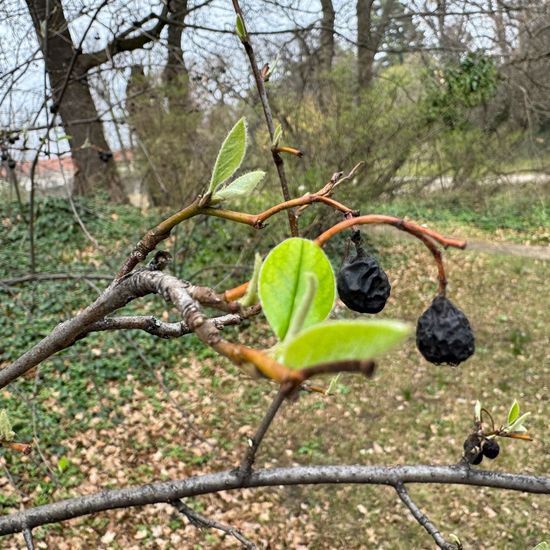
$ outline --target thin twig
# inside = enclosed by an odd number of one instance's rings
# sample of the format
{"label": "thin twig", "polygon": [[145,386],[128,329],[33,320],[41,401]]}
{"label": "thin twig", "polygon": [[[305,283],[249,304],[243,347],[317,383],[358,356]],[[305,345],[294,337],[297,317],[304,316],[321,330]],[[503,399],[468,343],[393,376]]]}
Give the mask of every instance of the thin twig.
{"label": "thin twig", "polygon": [[191,524],[198,528],[206,528],[219,530],[237,539],[243,546],[249,550],[256,550],[257,546],[253,542],[248,539],[237,529],[219,522],[215,520],[208,518],[197,512],[180,500],[174,500],[169,503],[188,519]]}
{"label": "thin twig", "polygon": [[58,488],[60,485],[60,480],[50,465],[41,448],[38,430],[38,422],[36,410],[37,401],[37,397],[40,381],[40,370],[38,367],[35,371],[32,396],[30,400],[31,404],[32,429],[33,435],[33,445],[37,452],[46,470],[47,475],[54,483]]}
{"label": "thin twig", "polygon": [[394,487],[398,495],[402,501],[407,507],[420,525],[426,529],[426,530],[434,540],[438,547],[444,550],[457,550],[457,545],[446,542],[437,528],[432,524],[428,518],[413,501],[402,482],[398,482]]}
{"label": "thin twig", "polygon": [[83,279],[98,280],[105,280],[112,281],[112,276],[105,274],[90,274],[82,273],[84,274],[72,273],[52,273],[44,272],[42,273],[33,273],[9,279],[0,280],[0,284],[13,285],[30,282],[37,282],[61,280],[69,280],[74,279],[79,280]]}
{"label": "thin twig", "polygon": [[[272,113],[264,81],[258,65],[253,47],[247,30],[244,16],[240,6],[238,0],[232,0],[235,13],[241,18],[244,30],[244,36],[240,37],[242,43],[248,57],[262,106],[271,142],[273,141],[275,130]],[[284,162],[279,153],[272,147],[272,157],[277,170],[281,187],[283,197],[285,201],[291,200],[288,183],[284,167]],[[292,209],[287,211],[291,235],[298,236],[298,227],[296,215]]]}
{"label": "thin twig", "polygon": [[[98,321],[87,328],[87,333],[104,331],[121,330],[141,330],[158,337],[166,339],[173,338],[177,338],[192,332],[188,326],[183,322],[176,322],[170,323],[161,321],[153,316],[120,316],[118,317],[111,317]],[[212,321],[218,329],[232,325],[239,325],[244,318],[238,314],[228,314],[226,315],[212,318]]]}
{"label": "thin twig", "polygon": [[27,549],[28,550],[35,550],[32,534],[32,531],[28,528],[27,528],[23,530],[23,533],[24,539]]}
{"label": "thin twig", "polygon": [[249,441],[249,446],[245,455],[242,460],[238,470],[241,476],[245,478],[251,474],[257,451],[264,437],[272,423],[283,402],[292,390],[293,386],[285,384],[280,387],[278,392],[264,416],[253,437]]}

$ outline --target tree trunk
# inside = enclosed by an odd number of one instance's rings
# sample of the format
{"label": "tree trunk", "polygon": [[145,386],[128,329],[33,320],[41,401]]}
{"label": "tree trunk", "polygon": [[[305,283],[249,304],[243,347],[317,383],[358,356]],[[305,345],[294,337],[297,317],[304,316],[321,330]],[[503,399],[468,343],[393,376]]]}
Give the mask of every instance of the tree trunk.
{"label": "tree trunk", "polygon": [[373,0],[357,0],[356,11],[358,24],[357,39],[357,45],[358,49],[357,56],[357,84],[360,91],[368,87],[372,81],[375,51],[373,47],[372,26],[372,18]]}
{"label": "tree trunk", "polygon": [[[109,151],[96,106],[91,95],[86,70],[77,59],[67,80],[75,50],[75,45],[71,37],[60,0],[50,0],[50,11],[47,23],[46,0],[26,0],[44,57],[53,97],[54,107],[58,111],[66,133],[70,136],[69,141],[73,161],[75,165],[74,190],[75,194],[89,194],[94,191],[102,189],[107,190],[113,200],[124,200],[125,195],[112,158],[102,155],[105,160],[101,160],[100,153]],[[48,31],[46,39],[43,34],[46,27]]]}
{"label": "tree trunk", "polygon": [[335,12],[333,7],[332,0],[321,0],[322,11],[323,15],[321,24],[322,26],[320,36],[319,63],[319,67],[321,74],[325,74],[331,72],[335,51],[334,34],[335,16]]}
{"label": "tree trunk", "polygon": [[376,23],[374,19],[374,0],[357,0],[356,7],[356,12],[358,24],[357,39],[358,52],[357,63],[357,80],[359,92],[364,89],[368,88],[372,82],[374,75],[374,62],[375,56],[379,49],[386,31],[394,5],[395,0],[384,0],[382,7],[382,11]]}
{"label": "tree trunk", "polygon": [[171,0],[168,2],[169,18],[174,22],[168,24],[167,43],[168,54],[166,64],[163,71],[163,82],[169,87],[166,91],[166,98],[168,102],[169,110],[178,109],[182,111],[187,111],[191,109],[189,91],[189,74],[183,57],[182,38],[184,29],[185,17],[187,16],[188,0]]}

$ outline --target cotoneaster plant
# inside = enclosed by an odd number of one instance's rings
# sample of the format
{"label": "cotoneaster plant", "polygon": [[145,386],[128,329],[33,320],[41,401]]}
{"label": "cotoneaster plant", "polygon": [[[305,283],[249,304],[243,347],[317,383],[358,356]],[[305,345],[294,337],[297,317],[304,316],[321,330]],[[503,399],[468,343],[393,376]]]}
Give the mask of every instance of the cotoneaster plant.
{"label": "cotoneaster plant", "polygon": [[[505,425],[496,427],[489,412],[476,405],[474,429],[465,440],[461,468],[432,466],[393,467],[358,465],[308,466],[301,470],[278,468],[258,470],[253,468],[257,451],[283,401],[307,391],[326,395],[331,387],[310,385],[312,377],[348,372],[372,376],[377,360],[412,333],[412,327],[400,321],[358,316],[352,320],[329,319],[335,303],[337,287],[341,300],[354,311],[371,315],[382,310],[390,293],[390,280],[374,258],[367,256],[360,245],[360,227],[372,224],[386,224],[413,235],[430,251],[436,263],[439,294],[417,323],[417,345],[427,361],[457,365],[474,353],[474,336],[466,316],[445,297],[447,279],[440,247],[465,248],[466,242],[445,237],[436,232],[403,219],[375,214],[361,215],[332,197],[337,188],[357,172],[359,164],[347,176],[337,172],[319,191],[275,204],[257,215],[227,208],[253,193],[265,174],[258,170],[236,176],[246,153],[247,129],[244,117],[233,126],[220,148],[207,189],[192,202],[147,232],[128,256],[110,285],[89,305],[72,318],[61,323],[31,349],[0,371],[0,389],[6,386],[49,357],[96,331],[134,329],[144,330],[155,337],[172,338],[194,333],[204,345],[252,374],[259,374],[278,385],[278,392],[246,449],[238,468],[225,472],[209,474],[204,486],[202,476],[135,488],[109,491],[0,517],[0,535],[23,531],[28,539],[34,527],[112,508],[167,502],[196,523],[224,530],[242,542],[245,538],[240,533],[203,518],[183,503],[180,498],[231,489],[282,484],[362,482],[391,485],[422,526],[426,527],[441,548],[456,549],[463,547],[457,537],[454,544],[447,543],[412,502],[404,483],[433,481],[452,482],[500,487],[505,482],[537,492],[548,480],[505,473],[495,480],[469,468],[503,454],[496,438],[530,439],[523,426],[526,414],[519,416],[519,405],[514,402]],[[262,250],[257,251],[251,280],[221,293],[163,272],[170,264],[170,254],[157,248],[178,224],[199,216],[212,216],[263,230],[268,219],[282,212],[289,213],[293,234],[298,227],[298,213],[316,203],[322,203],[341,213],[343,219],[312,240],[294,235],[275,246],[262,260]],[[277,338],[277,344],[268,348],[260,341],[253,347],[226,338],[222,328],[255,318],[262,311]],[[112,316],[118,309],[151,293],[166,300],[182,318],[179,323],[165,323],[149,316]],[[337,278],[322,248],[332,237],[351,230],[357,254],[346,260]],[[7,451],[32,453],[31,443],[18,441],[9,417],[9,405],[0,411],[0,443]],[[282,132],[279,125],[271,143],[274,158],[283,153],[295,154],[296,148],[281,146]],[[221,312],[217,317],[205,313],[206,307]],[[155,250],[153,261],[138,267]],[[243,23],[241,41],[247,37]]]}

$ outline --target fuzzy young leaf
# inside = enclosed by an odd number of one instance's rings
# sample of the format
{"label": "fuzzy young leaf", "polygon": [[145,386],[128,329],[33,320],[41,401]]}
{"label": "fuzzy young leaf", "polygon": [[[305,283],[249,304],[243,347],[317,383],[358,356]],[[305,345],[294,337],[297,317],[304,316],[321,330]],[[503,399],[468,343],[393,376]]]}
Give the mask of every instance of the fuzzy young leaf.
{"label": "fuzzy young leaf", "polygon": [[299,313],[304,296],[307,291],[307,282],[306,273],[311,273],[317,278],[318,287],[302,325],[304,329],[325,319],[329,314],[333,306],[335,297],[335,278],[330,262],[320,247],[308,239],[292,238],[284,241],[272,250],[266,258],[260,272],[259,293],[264,313],[273,330],[280,340],[284,339],[295,315]]}
{"label": "fuzzy young leaf", "polygon": [[12,428],[11,422],[5,409],[1,409],[0,412],[0,441],[11,441],[16,436]]}
{"label": "fuzzy young leaf", "polygon": [[265,172],[260,170],[246,173],[236,179],[227,186],[215,192],[211,200],[211,204],[228,200],[238,199],[250,195],[255,188],[265,176]]}
{"label": "fuzzy young leaf", "polygon": [[281,124],[278,124],[275,129],[273,138],[272,143],[272,147],[278,147],[279,144],[282,137],[282,133],[283,133]]}
{"label": "fuzzy young leaf", "polygon": [[519,417],[512,423],[507,426],[506,429],[507,432],[518,432],[522,433],[527,431],[523,424],[525,420],[525,419],[532,413],[529,412],[525,413]]}
{"label": "fuzzy young leaf", "polygon": [[248,286],[245,294],[239,301],[240,304],[246,307],[248,307],[256,304],[259,300],[258,291],[259,275],[262,263],[262,259],[260,254],[256,252],[255,257],[253,273]]}
{"label": "fuzzy young leaf", "polygon": [[209,193],[215,193],[217,188],[234,174],[240,166],[245,156],[247,141],[247,135],[246,120],[243,116],[234,126],[230,131],[224,141],[219,151],[214,167],[209,188]]}
{"label": "fuzzy young leaf", "polygon": [[243,43],[246,39],[246,32],[244,22],[240,14],[237,14],[236,19],[235,29],[238,36]]}
{"label": "fuzzy young leaf", "polygon": [[481,404],[479,400],[477,400],[475,404],[474,411],[474,419],[476,422],[480,422],[481,420]]}
{"label": "fuzzy young leaf", "polygon": [[520,408],[518,403],[515,399],[510,409],[508,414],[507,423],[510,425],[514,423],[519,416],[520,412]]}
{"label": "fuzzy young leaf", "polygon": [[400,322],[380,320],[367,321],[330,321],[313,326],[303,331],[287,343],[282,354],[282,362],[290,368],[299,369],[323,363],[350,360],[363,360],[372,358],[387,351],[406,338],[411,332],[411,326]]}
{"label": "fuzzy young leaf", "polygon": [[532,550],[550,550],[550,544],[544,541],[536,545]]}

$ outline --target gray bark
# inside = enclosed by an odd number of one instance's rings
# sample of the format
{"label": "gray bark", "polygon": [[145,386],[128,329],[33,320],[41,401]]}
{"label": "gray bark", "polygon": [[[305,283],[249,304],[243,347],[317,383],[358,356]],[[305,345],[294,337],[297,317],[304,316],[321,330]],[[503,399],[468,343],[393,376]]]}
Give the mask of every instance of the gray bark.
{"label": "gray bark", "polygon": [[169,503],[182,498],[215,493],[227,490],[258,487],[326,484],[366,484],[396,486],[409,483],[436,484],[456,484],[487,487],[531,493],[550,494],[550,477],[515,474],[473,469],[463,466],[440,466],[416,465],[391,467],[352,465],[328,465],[265,469],[255,471],[248,477],[244,478],[235,470],[197,476],[181,480],[161,482],[115,490],[105,490],[94,494],[73,498],[11,514],[0,518],[0,535],[16,533],[42,525],[59,522],[90,514],[117,508],[126,508],[164,502]]}

